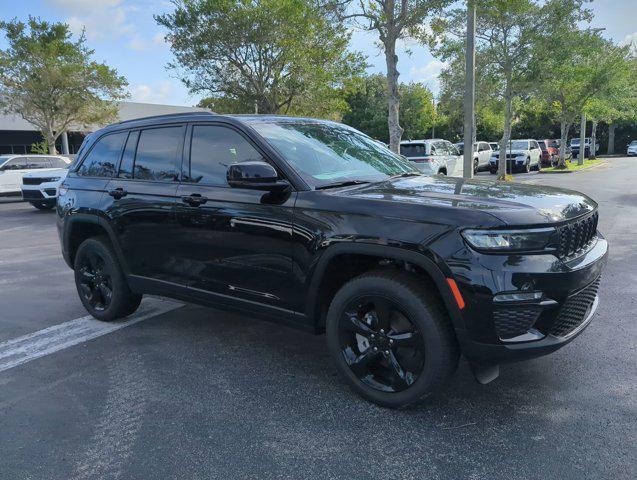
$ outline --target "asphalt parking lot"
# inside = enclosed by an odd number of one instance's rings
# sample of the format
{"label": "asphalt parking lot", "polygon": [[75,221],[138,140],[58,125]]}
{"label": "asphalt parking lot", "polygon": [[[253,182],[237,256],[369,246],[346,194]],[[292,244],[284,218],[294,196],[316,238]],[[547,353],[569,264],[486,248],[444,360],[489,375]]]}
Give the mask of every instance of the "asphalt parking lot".
{"label": "asphalt parking lot", "polygon": [[[324,338],[274,324],[198,306],[148,300],[140,318],[109,332],[83,318],[87,315],[76,295],[72,274],[61,258],[53,213],[39,211],[24,203],[0,202],[0,479],[239,479],[299,478],[410,479],[637,479],[637,379],[637,159],[615,158],[589,171],[562,175],[532,174],[517,176],[517,180],[574,188],[590,195],[600,203],[600,229],[610,241],[611,255],[601,284],[598,316],[580,337],[553,355],[523,363],[502,366],[500,378],[488,385],[477,385],[464,362],[444,391],[418,407],[402,411],[387,410],[364,402],[341,382],[327,354]],[[53,335],[77,340],[51,347]]]}

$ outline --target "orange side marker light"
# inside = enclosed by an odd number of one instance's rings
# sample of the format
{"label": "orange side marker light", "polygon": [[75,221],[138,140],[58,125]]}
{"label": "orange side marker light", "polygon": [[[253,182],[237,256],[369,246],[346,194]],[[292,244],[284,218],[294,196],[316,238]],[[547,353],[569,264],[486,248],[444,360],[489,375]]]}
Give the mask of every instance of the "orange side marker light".
{"label": "orange side marker light", "polygon": [[465,302],[454,279],[448,278],[447,279],[447,283],[448,283],[458,307],[458,308],[462,310],[465,306]]}

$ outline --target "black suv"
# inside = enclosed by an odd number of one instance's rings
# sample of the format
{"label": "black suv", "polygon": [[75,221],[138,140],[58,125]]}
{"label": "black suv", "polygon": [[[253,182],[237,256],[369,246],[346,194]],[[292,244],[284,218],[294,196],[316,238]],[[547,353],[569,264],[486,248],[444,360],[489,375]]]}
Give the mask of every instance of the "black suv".
{"label": "black suv", "polygon": [[467,358],[478,381],[486,382],[496,377],[499,363],[545,355],[568,343],[589,324],[597,305],[600,275],[607,258],[607,242],[597,230],[597,204],[588,197],[572,191],[537,186],[422,175],[410,163],[362,133],[341,124],[311,119],[270,116],[227,116],[208,113],[188,113],[128,121],[106,127],[87,139],[61,188],[56,212],[64,257],[75,273],[77,288],[84,306],[95,317],[109,322],[135,312],[143,294],[155,294],[242,311],[327,334],[328,347],[343,378],[363,397],[388,407],[409,405],[437,389],[455,370],[461,353]]}

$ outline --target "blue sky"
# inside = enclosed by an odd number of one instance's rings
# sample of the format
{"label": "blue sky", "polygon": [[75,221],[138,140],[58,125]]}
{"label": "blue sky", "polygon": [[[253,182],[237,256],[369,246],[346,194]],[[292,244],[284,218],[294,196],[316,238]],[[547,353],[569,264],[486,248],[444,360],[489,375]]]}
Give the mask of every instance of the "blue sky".
{"label": "blue sky", "polygon": [[[181,83],[165,66],[172,58],[169,49],[163,40],[164,31],[153,20],[153,14],[172,10],[170,1],[132,0],[22,0],[18,2],[3,0],[0,4],[0,18],[7,20],[16,17],[24,20],[30,14],[51,20],[68,22],[74,31],[79,32],[85,25],[89,46],[94,49],[96,58],[114,67],[128,79],[131,99],[135,101],[179,105],[192,105],[198,103],[199,97],[190,96]],[[637,43],[637,0],[597,0],[590,5],[596,15],[592,26],[606,28],[604,35],[618,42],[624,42],[634,39]],[[432,57],[426,49],[410,42],[400,44],[398,67],[401,81],[419,81],[427,84],[436,92],[438,87],[436,77],[442,66],[440,62]],[[365,32],[355,32],[352,41],[352,48],[367,54],[371,72],[384,72],[384,58],[375,45],[375,35]],[[0,39],[0,49],[5,46],[4,39]]]}

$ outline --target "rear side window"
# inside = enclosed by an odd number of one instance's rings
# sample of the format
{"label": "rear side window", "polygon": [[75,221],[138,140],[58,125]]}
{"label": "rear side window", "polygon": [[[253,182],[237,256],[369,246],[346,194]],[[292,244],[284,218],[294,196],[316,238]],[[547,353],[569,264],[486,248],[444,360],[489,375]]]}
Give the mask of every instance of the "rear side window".
{"label": "rear side window", "polygon": [[29,168],[28,161],[26,157],[18,157],[10,160],[3,165],[3,170],[20,170]]}
{"label": "rear side window", "polygon": [[49,158],[43,157],[28,157],[28,168],[32,169],[36,169],[51,168],[51,163]]}
{"label": "rear side window", "polygon": [[263,160],[262,155],[242,136],[238,132],[226,127],[207,125],[194,125],[192,133],[189,171],[186,172],[183,180],[208,185],[227,186],[226,175],[228,166],[235,163],[258,160]]}
{"label": "rear side window", "polygon": [[412,157],[421,157],[426,156],[425,144],[405,144],[400,146],[400,153],[404,156],[409,158]]}
{"label": "rear side window", "polygon": [[116,168],[127,133],[128,132],[123,132],[106,135],[100,138],[89,152],[79,168],[77,173],[82,176],[105,177],[113,177],[115,173]]}
{"label": "rear side window", "polygon": [[133,178],[141,180],[164,181],[177,181],[178,175],[176,166],[178,154],[181,150],[183,139],[184,128],[182,126],[174,127],[155,128],[141,131],[138,143],[134,166],[134,171]]}

